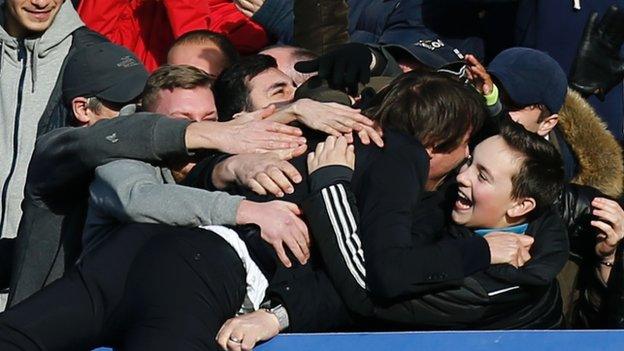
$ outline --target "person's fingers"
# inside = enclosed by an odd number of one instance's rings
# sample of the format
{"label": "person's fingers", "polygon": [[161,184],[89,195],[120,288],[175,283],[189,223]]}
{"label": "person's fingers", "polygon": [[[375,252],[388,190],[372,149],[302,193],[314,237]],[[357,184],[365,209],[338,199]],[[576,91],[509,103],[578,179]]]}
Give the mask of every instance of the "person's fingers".
{"label": "person's fingers", "polygon": [[217,343],[223,350],[227,350],[227,342],[232,330],[232,319],[228,319],[222,326],[217,334],[216,339]]}
{"label": "person's fingers", "polygon": [[347,145],[348,147],[347,139],[343,136],[342,135],[336,139],[335,146],[336,151],[341,153],[344,154],[346,153]]}
{"label": "person's fingers", "polygon": [[611,226],[601,221],[591,221],[590,224],[595,227],[602,231],[606,236],[606,237],[605,241],[608,245],[613,246],[617,243],[619,238]]}
{"label": "person's fingers", "polygon": [[371,141],[371,139],[367,130],[366,129],[362,129],[357,133],[363,145],[369,145]]}
{"label": "person's fingers", "polygon": [[616,215],[615,215],[611,212],[606,210],[602,210],[594,209],[592,212],[593,215],[598,217],[602,220],[611,224],[616,224],[618,220]]}
{"label": "person's fingers", "polygon": [[597,197],[592,201],[592,205],[595,207],[602,209],[607,209],[607,208],[611,209],[614,213],[620,212],[624,212],[619,204],[615,201],[605,198]]}
{"label": "person's fingers", "polygon": [[534,238],[530,236],[526,235],[518,235],[517,239],[520,241],[521,245],[525,247],[530,248],[534,241]]}
{"label": "person's fingers", "polygon": [[267,193],[264,187],[254,179],[249,179],[247,183],[247,187],[252,191],[260,195],[267,195]]}
{"label": "person's fingers", "polygon": [[313,60],[297,62],[294,66],[295,70],[302,73],[313,73],[318,71],[319,69],[319,59],[313,59]]}
{"label": "person's fingers", "polygon": [[268,124],[267,131],[276,133],[285,134],[289,137],[288,140],[291,140],[290,136],[296,136],[300,138],[295,139],[304,143],[305,143],[305,138],[300,137],[302,134],[301,129],[283,124],[278,122],[270,121],[264,121]]}
{"label": "person's fingers", "polygon": [[234,336],[233,332],[229,337],[227,341],[227,350],[230,351],[241,351],[241,345],[243,338],[242,334],[240,337]]}
{"label": "person's fingers", "polygon": [[[377,130],[373,128],[369,127],[366,127],[361,131],[358,133],[365,132],[366,132],[366,136],[376,144],[377,146],[382,147],[384,146],[384,142],[382,136],[382,134]],[[364,143],[364,141],[361,137],[363,135],[359,134],[361,139]]]}
{"label": "person's fingers", "polygon": [[316,164],[315,159],[315,152],[310,152],[307,156],[307,161],[308,171],[311,172],[316,169],[317,162]]}
{"label": "person's fingers", "polygon": [[328,123],[324,126],[326,127],[328,131],[323,131],[326,133],[330,135],[332,135],[336,137],[340,136],[344,133],[351,132],[352,128],[348,126],[348,122],[344,121],[343,118],[339,117],[338,119],[334,119],[326,122]]}
{"label": "person's fingers", "polygon": [[320,157],[322,153],[325,146],[325,142],[322,142],[318,143],[315,149],[315,153],[317,156],[315,157]]}
{"label": "person's fingers", "polygon": [[290,163],[285,161],[280,163],[279,163],[278,167],[288,178],[296,183],[300,183],[302,181],[302,177],[299,171]]}
{"label": "person's fingers", "polygon": [[307,149],[307,144],[302,144],[294,148],[283,149],[273,150],[272,151],[266,150],[263,152],[271,152],[277,155],[278,158],[282,160],[289,160],[293,158],[297,157],[303,154]]}
{"label": "person's fingers", "polygon": [[[304,221],[299,218],[295,221],[296,226],[298,227],[299,231],[302,235],[305,244],[308,249],[310,246],[310,241],[311,243],[309,232],[307,226]],[[309,256],[309,250],[308,252],[308,258]]]}
{"label": "person's fingers", "polygon": [[307,262],[307,258],[308,256],[304,253],[303,249],[305,246],[305,241],[302,246],[299,243],[292,235],[290,236],[286,236],[284,239],[284,244],[286,245],[296,258],[301,264],[305,264]]}
{"label": "person's fingers", "polygon": [[350,164],[354,164],[355,159],[354,146],[353,144],[349,144],[347,147],[346,155],[347,159],[347,162]]}
{"label": "person's fingers", "polygon": [[597,27],[598,23],[598,13],[596,12],[592,12],[588,19],[588,20],[583,33],[583,37],[582,41],[585,45],[591,41],[591,37],[592,35],[595,31]]}
{"label": "person's fingers", "polygon": [[347,133],[343,134],[343,136],[348,140],[346,141],[350,144],[353,143],[353,134],[354,133],[351,132]]}
{"label": "person's fingers", "polygon": [[273,181],[284,193],[288,194],[292,194],[294,191],[294,187],[285,173],[281,169],[276,166],[273,166],[268,168],[266,173]]}
{"label": "person's fingers", "polygon": [[300,216],[302,213],[300,208],[294,203],[286,201],[279,201],[286,206],[289,211],[298,216]]}
{"label": "person's fingers", "polygon": [[244,351],[251,351],[255,345],[257,341],[258,341],[256,336],[254,336],[246,334],[241,344],[241,350]]}
{"label": "person's fingers", "polygon": [[283,244],[281,241],[277,241],[273,243],[272,244],[272,245],[279,259],[285,267],[289,268],[293,265],[292,264],[286,253],[284,249]]}
{"label": "person's fingers", "polygon": [[267,192],[272,194],[278,197],[283,197],[284,195],[282,190],[279,186],[270,176],[263,172],[257,174],[254,178]]}
{"label": "person's fingers", "polygon": [[524,249],[526,248],[521,248],[520,251],[520,255],[523,262],[522,266],[523,265],[530,260],[531,256],[528,250]]}
{"label": "person's fingers", "polygon": [[327,150],[326,152],[328,152],[334,149],[335,147],[336,137],[330,135],[330,136],[327,137],[325,141],[324,151]]}

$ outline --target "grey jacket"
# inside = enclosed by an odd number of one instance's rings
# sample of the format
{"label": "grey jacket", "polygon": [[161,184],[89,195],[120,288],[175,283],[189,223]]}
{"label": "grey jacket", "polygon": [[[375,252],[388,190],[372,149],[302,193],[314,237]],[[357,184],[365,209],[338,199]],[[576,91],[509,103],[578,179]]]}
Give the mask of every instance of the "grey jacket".
{"label": "grey jacket", "polygon": [[[9,35],[2,26],[0,30],[0,117],[0,180],[1,191],[0,212],[0,236],[5,237],[12,237],[16,235],[21,214],[20,204],[22,200],[27,168],[34,148],[39,120],[45,109],[63,64],[72,44],[72,32],[84,25],[69,1],[65,1],[51,26],[41,37],[19,40]],[[0,0],[0,18],[4,18],[4,1]]]}
{"label": "grey jacket", "polygon": [[95,174],[95,178],[90,187],[89,207],[83,236],[84,252],[89,251],[105,238],[106,234],[121,224],[133,222],[146,223],[157,223],[178,226],[232,225],[236,224],[236,215],[239,204],[245,198],[217,191],[213,192],[188,187],[176,184],[169,169],[156,167],[142,161],[122,159],[97,167]]}

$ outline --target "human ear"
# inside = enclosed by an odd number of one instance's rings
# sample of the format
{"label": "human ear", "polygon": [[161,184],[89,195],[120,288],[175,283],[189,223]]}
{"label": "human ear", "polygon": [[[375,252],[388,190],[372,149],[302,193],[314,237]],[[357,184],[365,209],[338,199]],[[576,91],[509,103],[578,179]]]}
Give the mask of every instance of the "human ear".
{"label": "human ear", "polygon": [[518,218],[526,215],[536,208],[536,203],[535,199],[529,197],[525,197],[515,201],[511,208],[508,209],[506,213],[508,217],[514,218]]}
{"label": "human ear", "polygon": [[87,110],[88,110],[87,105],[87,98],[83,97],[77,97],[72,100],[71,105],[75,118],[82,124],[88,124],[90,120]]}
{"label": "human ear", "polygon": [[540,122],[538,127],[537,134],[541,136],[545,136],[549,134],[552,129],[557,125],[559,116],[557,115],[559,114],[552,114],[552,115],[546,118],[541,122]]}

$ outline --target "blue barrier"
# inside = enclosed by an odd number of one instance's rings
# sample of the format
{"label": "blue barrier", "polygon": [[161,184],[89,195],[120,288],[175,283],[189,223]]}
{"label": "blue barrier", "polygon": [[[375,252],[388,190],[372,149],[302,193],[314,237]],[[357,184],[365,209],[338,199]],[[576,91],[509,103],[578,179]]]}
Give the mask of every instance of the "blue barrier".
{"label": "blue barrier", "polygon": [[[616,331],[594,330],[590,331],[564,330],[562,331],[502,331],[480,332],[465,331],[457,332],[415,332],[393,333],[341,333],[307,334],[287,334],[281,335],[268,342],[257,347],[256,351],[343,351],[347,350],[368,351],[391,350],[395,351],[412,350],[441,351],[453,350],[488,351],[550,351],[555,350],[578,351],[582,350],[619,351],[624,350],[624,331]],[[102,348],[94,351],[112,351]]]}

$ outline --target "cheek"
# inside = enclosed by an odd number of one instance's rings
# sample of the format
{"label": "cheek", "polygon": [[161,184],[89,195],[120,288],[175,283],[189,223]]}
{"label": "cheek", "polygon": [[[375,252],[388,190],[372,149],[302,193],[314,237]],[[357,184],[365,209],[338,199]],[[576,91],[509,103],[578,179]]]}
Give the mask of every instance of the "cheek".
{"label": "cheek", "polygon": [[505,209],[500,202],[500,200],[493,188],[488,185],[481,185],[473,187],[474,212],[473,212],[474,216],[483,220],[496,219],[500,218],[505,211]]}

